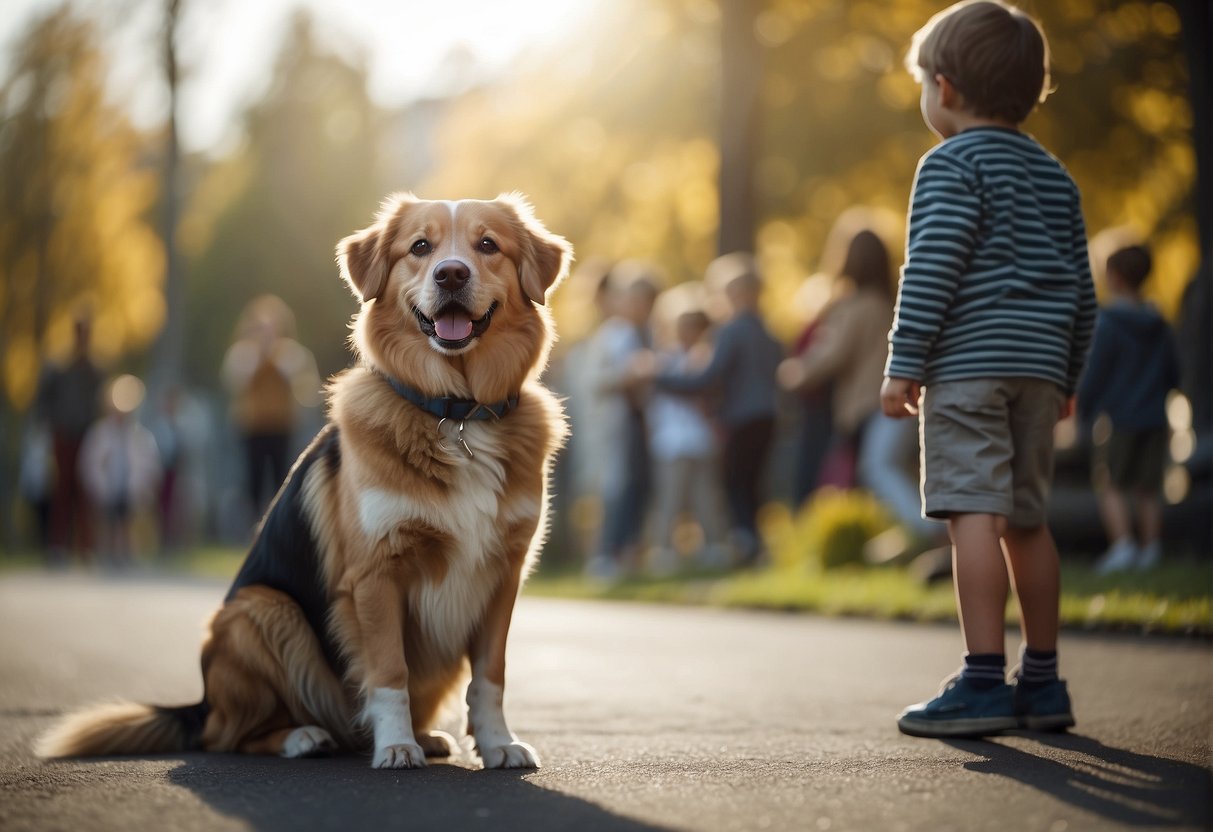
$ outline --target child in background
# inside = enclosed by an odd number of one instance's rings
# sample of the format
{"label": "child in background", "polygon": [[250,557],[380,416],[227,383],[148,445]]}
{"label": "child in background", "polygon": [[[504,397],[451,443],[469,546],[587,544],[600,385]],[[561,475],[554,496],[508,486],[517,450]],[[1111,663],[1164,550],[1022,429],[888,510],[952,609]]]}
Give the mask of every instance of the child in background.
{"label": "child in background", "polygon": [[750,253],[735,252],[715,258],[705,272],[705,287],[725,299],[730,314],[716,332],[711,361],[702,369],[687,373],[667,371],[653,375],[651,367],[640,367],[640,377],[650,376],[657,390],[684,396],[715,395],[714,416],[722,431],[722,479],[731,522],[730,540],[743,566],[757,566],[767,556],[758,528],[758,512],[764,498],[763,488],[768,456],[775,437],[777,388],[776,371],[784,356],[781,344],[769,333],[758,306],[764,282],[756,258]]}
{"label": "child in background", "polygon": [[161,477],[160,452],[150,431],[138,422],[135,412],[143,401],[145,391],[143,383],[132,375],[122,375],[111,383],[106,400],[107,413],[90,428],[84,439],[80,456],[80,477],[93,502],[101,513],[102,553],[115,566],[128,566],[133,557],[131,527],[135,515],[152,505]]}
{"label": "child in background", "polygon": [[660,290],[659,279],[652,265],[639,261],[624,261],[613,268],[606,302],[611,312],[593,336],[587,370],[593,398],[595,439],[602,453],[599,485],[603,503],[603,518],[596,550],[586,564],[585,575],[595,581],[610,582],[620,579],[637,564],[644,530],[650,489],[650,460],[645,418],[644,393],[629,373],[632,358],[651,347],[650,318]]}
{"label": "child in background", "polygon": [[[1112,301],[1099,313],[1088,365],[1079,388],[1079,414],[1088,425],[1102,414],[1111,422],[1111,436],[1096,448],[1094,477],[1110,547],[1095,567],[1100,575],[1133,568],[1146,569],[1156,566],[1161,558],[1162,483],[1169,452],[1169,431],[1166,410],[1166,395],[1180,383],[1177,350],[1170,327],[1154,307],[1142,300],[1141,289],[1151,269],[1151,255],[1145,247],[1131,246],[1114,252],[1107,260],[1106,282]],[[1137,540],[1133,534],[1133,515],[1137,520]],[[1129,498],[1134,498],[1136,512],[1130,511]]]}
{"label": "child in background", "polygon": [[[960,2],[934,16],[914,37],[906,65],[921,84],[923,120],[943,140],[920,160],[911,197],[907,246],[882,393],[882,408],[889,417],[921,416],[923,514],[947,520],[953,551],[953,571],[965,653],[963,669],[932,699],[905,709],[897,721],[903,733],[929,737],[981,736],[1011,729],[1058,730],[1074,725],[1068,690],[1058,676],[1059,557],[1045,519],[1053,464],[1053,428],[1069,413],[1094,325],[1096,307],[1079,192],[1062,165],[1019,127],[1049,89],[1047,47],[1036,21],[1002,2]],[[1013,685],[1006,682],[1004,617],[1009,582],[1014,585],[1025,644]]]}
{"label": "child in background", "polygon": [[[681,564],[675,546],[674,536],[679,518],[689,509],[702,530],[704,546],[697,558],[700,565],[708,567],[725,567],[729,561],[726,539],[727,528],[719,479],[719,465],[715,429],[707,414],[707,403],[699,398],[658,392],[651,397],[648,408],[648,424],[657,491],[649,570],[657,576],[677,571]],[[677,373],[688,373],[706,365],[710,357],[711,347],[705,339],[712,323],[701,306],[686,297],[692,284],[684,284],[665,293],[660,300],[666,308],[679,301],[682,307],[673,318],[673,349],[659,357],[664,369]]]}

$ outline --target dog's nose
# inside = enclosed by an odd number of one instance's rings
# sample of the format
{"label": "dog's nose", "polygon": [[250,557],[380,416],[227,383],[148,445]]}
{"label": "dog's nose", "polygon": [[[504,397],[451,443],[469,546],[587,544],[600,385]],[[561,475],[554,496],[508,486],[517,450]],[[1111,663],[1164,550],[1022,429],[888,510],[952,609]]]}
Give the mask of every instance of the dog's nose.
{"label": "dog's nose", "polygon": [[470,278],[470,270],[466,264],[458,260],[443,260],[436,268],[434,274],[435,283],[441,288],[452,291],[462,288]]}

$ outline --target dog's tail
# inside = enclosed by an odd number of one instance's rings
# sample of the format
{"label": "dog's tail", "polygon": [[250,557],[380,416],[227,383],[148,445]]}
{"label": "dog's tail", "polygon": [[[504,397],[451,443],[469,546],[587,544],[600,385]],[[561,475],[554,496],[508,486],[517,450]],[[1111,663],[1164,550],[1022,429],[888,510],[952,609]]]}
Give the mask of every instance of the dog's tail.
{"label": "dog's tail", "polygon": [[35,753],[42,758],[168,753],[195,750],[201,747],[201,735],[208,711],[207,703],[203,701],[194,705],[167,707],[122,702],[97,705],[68,715],[37,740],[34,747]]}

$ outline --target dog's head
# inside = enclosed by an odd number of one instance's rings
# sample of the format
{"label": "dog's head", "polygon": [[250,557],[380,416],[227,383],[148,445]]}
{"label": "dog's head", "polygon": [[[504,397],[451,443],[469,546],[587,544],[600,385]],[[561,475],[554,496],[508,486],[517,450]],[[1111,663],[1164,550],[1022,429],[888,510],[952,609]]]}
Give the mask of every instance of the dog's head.
{"label": "dog's head", "polygon": [[[568,242],[544,229],[521,196],[512,193],[490,201],[424,201],[407,194],[389,197],[374,224],[342,240],[336,251],[341,273],[362,305],[352,336],[355,348],[373,365],[436,395],[472,395],[483,402],[505,383],[513,387],[497,398],[516,392],[525,377],[543,367],[550,342],[550,319],[545,305],[548,292],[566,275],[572,255]],[[459,375],[469,389],[461,390]]]}

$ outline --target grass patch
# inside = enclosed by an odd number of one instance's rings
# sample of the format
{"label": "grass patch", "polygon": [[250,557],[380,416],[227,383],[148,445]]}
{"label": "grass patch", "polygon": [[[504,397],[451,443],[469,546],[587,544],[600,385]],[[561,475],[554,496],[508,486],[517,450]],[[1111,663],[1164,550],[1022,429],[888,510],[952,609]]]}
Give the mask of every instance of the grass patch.
{"label": "grass patch", "polygon": [[[637,578],[602,587],[573,576],[536,576],[527,584],[527,593],[545,597],[645,601],[804,612],[836,616],[859,616],[886,620],[953,621],[956,615],[952,584],[946,581],[926,585],[902,569],[864,569],[814,570],[810,568],[775,568],[761,571],[677,576],[663,579]],[[1213,636],[1213,567],[1203,563],[1177,563],[1150,572],[1098,577],[1085,565],[1063,565],[1061,615],[1063,627],[1070,629]],[[1008,604],[1007,622],[1018,621],[1014,602]]]}

